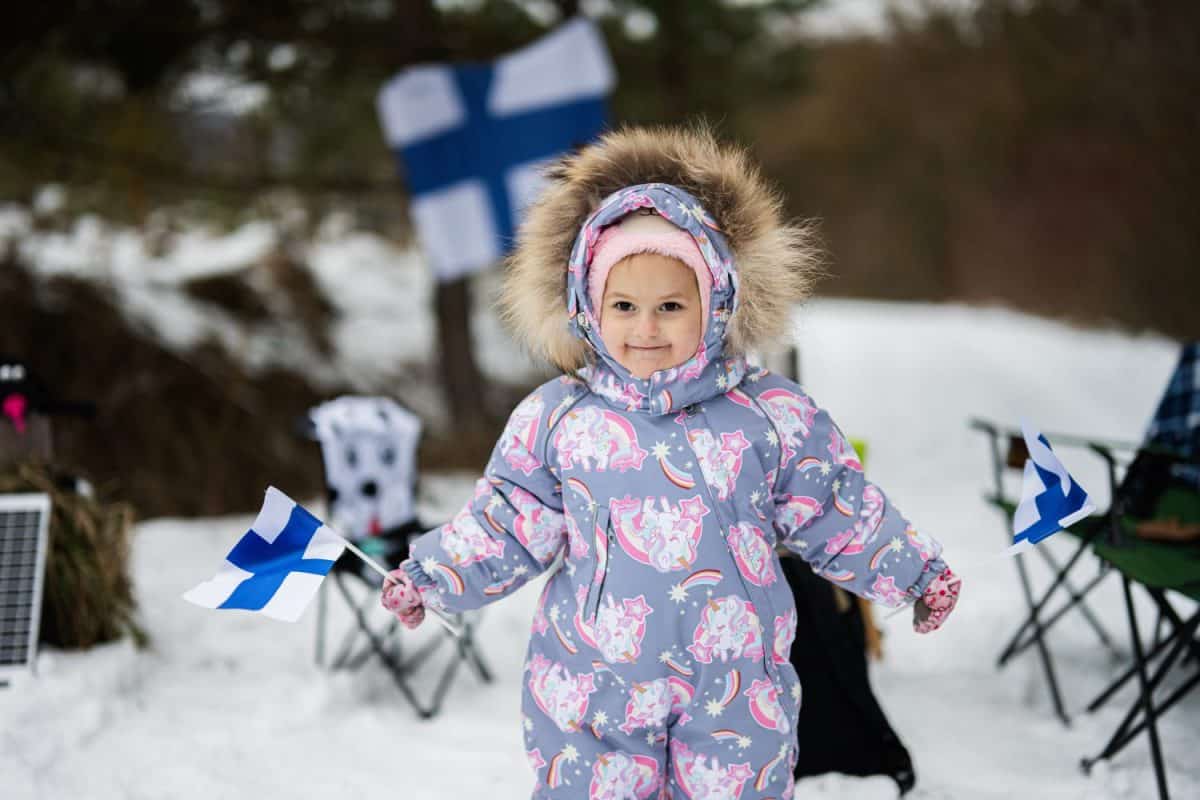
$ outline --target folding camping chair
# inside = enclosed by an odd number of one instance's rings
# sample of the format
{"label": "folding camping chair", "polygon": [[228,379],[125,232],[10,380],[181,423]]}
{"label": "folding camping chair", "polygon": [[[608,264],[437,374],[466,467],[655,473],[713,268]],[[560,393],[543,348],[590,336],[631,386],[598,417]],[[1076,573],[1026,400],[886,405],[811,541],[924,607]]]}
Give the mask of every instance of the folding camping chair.
{"label": "folding camping chair", "polygon": [[[311,409],[304,425],[306,435],[320,443],[325,471],[331,524],[364,552],[387,567],[394,566],[407,556],[411,539],[430,528],[418,519],[415,508],[416,456],[421,430],[419,418],[388,398],[344,396]],[[478,614],[458,616],[459,638],[433,624],[423,634],[403,634],[396,619],[377,608],[381,577],[348,552],[335,565],[318,598],[316,660],[320,666],[326,663],[326,638],[330,624],[327,594],[332,584],[354,620],[327,664],[332,669],[359,669],[374,656],[382,662],[402,694],[421,718],[431,718],[438,713],[463,660],[468,662],[486,683],[493,679],[473,640]],[[413,685],[418,673],[447,644],[450,651],[428,701],[419,699]]]}
{"label": "folding camping chair", "polygon": [[[1086,772],[1099,760],[1112,758],[1144,731],[1148,735],[1160,797],[1166,800],[1168,792],[1157,725],[1159,719],[1200,683],[1200,640],[1196,637],[1200,622],[1200,605],[1195,606],[1188,618],[1181,615],[1170,595],[1178,595],[1200,604],[1200,539],[1190,543],[1152,541],[1137,536],[1137,519],[1126,517],[1121,521],[1117,540],[1100,539],[1093,544],[1097,554],[1121,574],[1134,663],[1088,706],[1089,713],[1098,709],[1132,678],[1137,676],[1138,694],[1122,721],[1098,755],[1082,760]],[[1200,527],[1200,493],[1168,487],[1154,513],[1154,518],[1184,520]],[[1132,587],[1139,584],[1152,599],[1159,614],[1151,646],[1144,646],[1133,599]],[[1176,667],[1183,668],[1190,664],[1192,672],[1162,697],[1155,697],[1166,691],[1164,680]],[[1169,632],[1163,636],[1164,621]]]}
{"label": "folding camping chair", "polygon": [[[1075,538],[1074,549],[1066,561],[1062,562],[1046,547],[1033,549],[1053,574],[1046,586],[1037,591],[1023,553],[1014,559],[1028,612],[1008,640],[998,659],[997,666],[1002,668],[1013,658],[1032,647],[1036,647],[1056,714],[1065,725],[1071,724],[1063,700],[1047,635],[1050,629],[1072,611],[1078,612],[1096,634],[1101,644],[1116,658],[1123,657],[1099,617],[1088,605],[1086,598],[1110,573],[1109,564],[1101,559],[1086,558],[1094,541],[1108,529],[1108,512],[1083,520],[1066,533]],[[1013,493],[1004,479],[1006,468],[1019,477],[1028,454],[1022,432],[980,419],[971,419],[970,426],[989,436],[992,465],[993,489],[984,495],[988,503],[999,510],[1009,526],[1019,501],[1019,490]],[[1127,443],[1087,439],[1057,434],[1046,434],[1056,448],[1082,449],[1101,457],[1109,469],[1111,495],[1118,503],[1123,491],[1116,476],[1137,448]],[[1082,578],[1076,577],[1088,565],[1096,567],[1095,573]],[[1086,581],[1077,589],[1076,580]],[[1057,604],[1053,611],[1047,611],[1052,603]]]}
{"label": "folding camping chair", "polygon": [[[1171,601],[1173,595],[1200,604],[1200,383],[1200,343],[1184,346],[1178,364],[1148,432],[1146,445],[1126,475],[1125,483],[1138,488],[1135,501],[1111,516],[1110,535],[1095,542],[1095,552],[1121,574],[1134,663],[1088,706],[1089,712],[1098,708],[1135,675],[1138,681],[1138,696],[1099,755],[1081,761],[1086,772],[1099,760],[1112,758],[1143,732],[1147,732],[1160,798],[1167,800],[1169,796],[1157,723],[1162,716],[1200,683],[1200,605],[1194,605],[1186,620]],[[1144,647],[1132,595],[1132,585],[1141,585],[1154,603],[1159,616],[1150,648]],[[1168,691],[1164,679],[1178,668],[1190,665],[1193,672]],[[1168,633],[1162,636],[1165,621]]]}

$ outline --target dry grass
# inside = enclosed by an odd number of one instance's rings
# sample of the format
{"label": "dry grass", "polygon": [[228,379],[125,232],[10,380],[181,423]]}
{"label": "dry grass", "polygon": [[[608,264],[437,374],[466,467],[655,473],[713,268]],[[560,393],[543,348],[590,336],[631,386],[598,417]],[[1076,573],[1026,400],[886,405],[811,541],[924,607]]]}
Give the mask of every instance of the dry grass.
{"label": "dry grass", "polygon": [[0,474],[0,492],[38,492],[48,494],[52,504],[40,631],[40,641],[65,649],[84,649],[130,635],[139,646],[147,645],[147,636],[135,620],[136,607],[129,572],[130,534],[134,516],[132,507],[125,503],[109,503],[82,496],[63,487],[59,477],[46,465],[24,463]]}

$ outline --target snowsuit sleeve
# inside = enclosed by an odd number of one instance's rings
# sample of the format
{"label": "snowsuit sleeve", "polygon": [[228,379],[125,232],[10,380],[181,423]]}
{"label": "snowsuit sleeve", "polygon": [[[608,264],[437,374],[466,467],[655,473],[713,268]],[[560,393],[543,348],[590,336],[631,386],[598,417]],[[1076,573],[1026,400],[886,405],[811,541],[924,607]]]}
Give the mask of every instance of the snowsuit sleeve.
{"label": "snowsuit sleeve", "polygon": [[559,378],[544,385],[523,400],[514,411],[492,453],[483,477],[476,482],[473,498],[449,522],[423,535],[411,547],[410,557],[402,565],[420,591],[424,604],[453,613],[479,608],[517,590],[529,580],[549,568],[564,547],[567,538],[560,483],[547,461],[551,419],[561,418],[561,413],[578,395],[580,384]]}
{"label": "snowsuit sleeve", "polygon": [[799,395],[811,413],[808,434],[793,437],[794,447],[783,447],[774,496],[775,526],[780,543],[806,560],[817,574],[854,593],[893,608],[916,602],[930,582],[945,569],[939,542],[916,531],[877,485],[866,479],[859,458],[829,414]]}

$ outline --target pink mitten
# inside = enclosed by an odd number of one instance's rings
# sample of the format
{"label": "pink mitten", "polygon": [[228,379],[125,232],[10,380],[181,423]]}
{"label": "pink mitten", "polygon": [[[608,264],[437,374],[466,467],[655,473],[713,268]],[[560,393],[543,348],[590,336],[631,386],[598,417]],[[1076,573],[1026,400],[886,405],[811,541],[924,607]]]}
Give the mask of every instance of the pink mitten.
{"label": "pink mitten", "polygon": [[924,634],[939,629],[956,606],[962,580],[947,568],[926,587],[921,598],[914,606],[914,616],[913,627],[916,632]]}
{"label": "pink mitten", "polygon": [[381,596],[381,602],[384,608],[393,613],[406,628],[415,629],[422,623],[425,615],[425,608],[418,590],[405,570],[400,568],[391,571],[385,580]]}

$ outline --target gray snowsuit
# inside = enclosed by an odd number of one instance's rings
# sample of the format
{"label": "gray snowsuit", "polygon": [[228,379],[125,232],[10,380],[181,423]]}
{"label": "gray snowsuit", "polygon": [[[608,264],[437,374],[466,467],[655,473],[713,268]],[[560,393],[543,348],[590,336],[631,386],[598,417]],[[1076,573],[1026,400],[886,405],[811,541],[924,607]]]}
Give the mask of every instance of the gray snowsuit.
{"label": "gray snowsuit", "polygon": [[[586,367],[541,386],[516,407],[469,504],[448,524],[421,537],[405,565],[427,604],[457,613],[497,600],[554,565],[537,606],[524,674],[523,721],[528,758],[537,775],[535,798],[733,798],[791,797],[801,688],[788,658],[797,613],[775,549],[790,548],[837,585],[887,605],[911,604],[943,567],[937,543],[917,533],[864,475],[856,455],[830,417],[793,382],[753,366],[726,346],[729,324],[739,313],[739,269],[727,238],[696,197],[677,186],[653,183],[629,186],[607,196],[584,222],[570,252],[566,302],[570,328],[594,353]],[[689,362],[639,381],[609,356],[600,339],[585,285],[592,245],[601,228],[647,206],[693,235],[713,273],[713,287],[704,343]]]}

